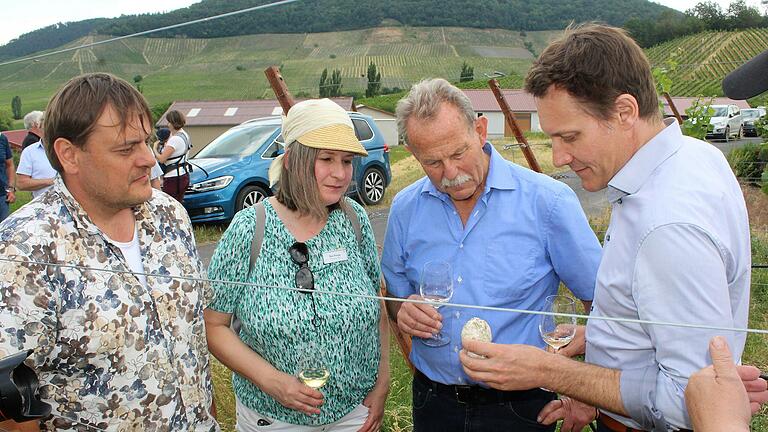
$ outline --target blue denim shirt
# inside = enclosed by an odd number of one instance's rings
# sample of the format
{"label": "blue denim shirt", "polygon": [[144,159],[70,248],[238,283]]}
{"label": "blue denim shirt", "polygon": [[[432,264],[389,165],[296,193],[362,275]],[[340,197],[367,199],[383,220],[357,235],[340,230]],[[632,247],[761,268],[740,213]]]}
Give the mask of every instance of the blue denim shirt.
{"label": "blue denim shirt", "polygon": [[[425,177],[401,191],[395,198],[391,208],[382,257],[382,269],[391,295],[402,297],[417,294],[421,269],[428,260],[446,260],[452,265],[454,281],[453,303],[535,310],[543,310],[545,297],[556,293],[562,280],[579,299],[592,300],[601,251],[597,238],[591,229],[574,192],[562,183],[507,161],[487,142],[483,150],[490,155],[490,165],[483,193],[464,226],[449,196],[441,192]],[[447,384],[472,383],[462,369],[458,356],[461,345],[460,331],[471,317],[480,317],[489,322],[493,332],[493,341],[499,343],[519,343],[544,347],[538,331],[539,316],[447,307],[442,307],[443,332],[451,338],[450,344],[440,347],[428,347],[415,338],[411,358],[416,368],[433,380]]]}
{"label": "blue denim shirt", "polygon": [[2,191],[2,195],[3,203],[5,200],[5,189],[9,186],[6,169],[6,160],[13,158],[11,147],[5,135],[0,133],[0,158],[2,159],[0,162],[0,191]]}

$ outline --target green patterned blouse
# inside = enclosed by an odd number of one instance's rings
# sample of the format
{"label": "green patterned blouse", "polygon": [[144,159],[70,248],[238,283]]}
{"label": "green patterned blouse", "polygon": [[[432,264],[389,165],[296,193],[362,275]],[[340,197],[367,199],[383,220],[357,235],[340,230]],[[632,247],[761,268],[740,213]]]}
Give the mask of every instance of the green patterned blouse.
{"label": "green patterned blouse", "polygon": [[[234,373],[233,384],[236,395],[244,405],[268,417],[297,425],[320,425],[337,421],[359,405],[375,384],[380,356],[379,333],[379,304],[376,300],[329,294],[309,294],[277,288],[275,286],[295,288],[295,274],[299,267],[290,258],[288,249],[295,241],[268,201],[264,201],[266,213],[264,241],[253,271],[248,274],[250,248],[255,227],[255,212],[252,207],[238,212],[216,248],[208,271],[210,279],[252,283],[269,287],[246,286],[212,282],[215,300],[207,307],[225,313],[235,313],[242,321],[240,339],[280,371],[296,376],[302,351],[311,344],[315,345],[315,351],[323,355],[331,373],[329,380],[321,390],[325,396],[320,415],[312,416],[284,407],[244,377]],[[315,288],[322,291],[376,295],[379,287],[380,271],[376,246],[370,222],[363,208],[347,198],[359,218],[362,232],[361,244],[358,245],[353,227],[343,211],[337,210],[330,214],[326,225],[318,235],[305,242],[309,250],[309,266],[314,276]],[[346,250],[348,260],[324,264],[324,252]],[[313,314],[311,296],[315,299],[319,319],[317,329],[312,323]]]}

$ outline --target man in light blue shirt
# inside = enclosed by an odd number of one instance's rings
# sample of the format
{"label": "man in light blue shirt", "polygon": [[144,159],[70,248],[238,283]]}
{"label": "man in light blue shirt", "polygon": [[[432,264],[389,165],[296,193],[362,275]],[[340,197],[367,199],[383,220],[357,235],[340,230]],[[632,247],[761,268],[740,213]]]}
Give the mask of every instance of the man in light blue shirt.
{"label": "man in light blue shirt", "polygon": [[[419,285],[424,263],[435,260],[447,261],[452,268],[454,292],[451,302],[476,305],[537,310],[543,310],[546,297],[557,293],[561,280],[589,309],[601,249],[572,190],[562,183],[507,161],[487,142],[487,118],[477,118],[465,94],[441,78],[417,83],[397,107],[398,127],[409,148],[428,175],[401,191],[394,199],[390,212],[382,259],[382,268],[390,294],[404,298],[420,298]],[[539,411],[557,395],[540,389],[518,392],[502,392],[480,386],[463,372],[459,358],[462,326],[474,316],[489,322],[495,342],[527,344],[541,350],[545,346],[539,334],[539,316],[443,307],[438,314],[431,306],[389,301],[390,313],[395,316],[402,331],[415,337],[410,358],[417,370],[413,386],[414,431],[477,431],[498,430],[535,431],[548,430],[536,422]],[[422,340],[441,330],[451,341],[438,347],[427,346]]]}
{"label": "man in light blue shirt", "polygon": [[[563,38],[552,43],[534,64],[526,80],[526,89],[535,96],[542,128],[553,140],[553,160],[556,166],[569,165],[581,179],[585,190],[596,191],[607,187],[612,213],[596,284],[592,316],[741,328],[747,327],[751,265],[749,223],[741,189],[722,153],[706,142],[683,136],[676,121],[662,122],[650,67],[642,49],[622,30],[597,24],[567,30]],[[684,430],[692,428],[684,404],[684,391],[690,374],[709,364],[708,343],[715,334],[722,334],[739,358],[745,343],[746,333],[650,324],[590,319],[587,326],[586,364],[519,345],[466,344],[466,350],[488,356],[481,363],[462,353],[462,361],[469,376],[501,389],[521,389],[544,386],[601,408],[597,431]],[[559,402],[552,404],[557,416],[569,416],[570,408]],[[577,422],[572,430],[579,430],[583,422]]]}

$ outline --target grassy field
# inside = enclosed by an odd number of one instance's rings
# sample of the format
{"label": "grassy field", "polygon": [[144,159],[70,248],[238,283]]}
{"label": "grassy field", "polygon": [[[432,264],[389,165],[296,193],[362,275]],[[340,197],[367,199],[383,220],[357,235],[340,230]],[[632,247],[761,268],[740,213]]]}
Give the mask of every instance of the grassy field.
{"label": "grassy field", "polygon": [[[373,60],[382,76],[382,87],[405,87],[425,77],[441,76],[457,82],[463,61],[473,66],[477,78],[496,70],[511,74],[523,75],[533,59],[523,45],[529,40],[539,52],[556,32],[528,32],[525,37],[514,31],[459,28],[380,27],[362,30],[309,34],[270,34],[211,39],[159,38],[134,38],[35,60],[0,67],[0,106],[6,106],[16,94],[21,97],[24,111],[43,109],[52,93],[68,79],[80,73],[100,71],[114,73],[130,81],[137,75],[142,75],[141,88],[151,104],[177,100],[244,99],[273,97],[262,70],[271,65],[281,65],[282,73],[292,92],[316,95],[319,76],[324,68],[341,70],[344,91],[365,91],[367,65]],[[70,46],[106,39],[102,36],[90,36],[74,42]]]}

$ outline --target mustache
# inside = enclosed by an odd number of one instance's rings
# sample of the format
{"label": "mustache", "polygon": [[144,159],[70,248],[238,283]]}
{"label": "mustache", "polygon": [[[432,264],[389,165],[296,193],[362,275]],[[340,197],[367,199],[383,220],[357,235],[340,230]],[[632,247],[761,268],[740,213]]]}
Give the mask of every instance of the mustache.
{"label": "mustache", "polygon": [[444,177],[441,180],[441,187],[447,188],[459,186],[467,182],[472,180],[471,176],[467,174],[459,174],[455,179],[451,180]]}

